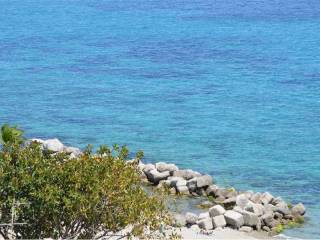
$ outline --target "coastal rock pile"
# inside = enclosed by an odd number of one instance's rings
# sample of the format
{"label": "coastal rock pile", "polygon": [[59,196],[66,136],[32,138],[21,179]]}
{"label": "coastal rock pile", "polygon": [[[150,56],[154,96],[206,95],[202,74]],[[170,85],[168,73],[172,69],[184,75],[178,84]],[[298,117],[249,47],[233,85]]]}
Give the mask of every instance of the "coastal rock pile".
{"label": "coastal rock pile", "polygon": [[[282,230],[283,226],[301,223],[306,210],[302,203],[292,206],[279,197],[275,197],[268,192],[263,193],[248,191],[243,192],[237,191],[233,188],[221,188],[214,184],[212,177],[208,175],[203,175],[192,170],[180,170],[173,164],[169,164],[162,162],[155,164],[144,164],[140,162],[139,166],[142,178],[151,183],[159,188],[166,187],[174,194],[180,194],[194,196],[208,196],[212,201],[212,207],[206,212],[202,213],[198,216],[192,213],[186,213],[184,222],[186,226],[194,228],[194,224],[206,231],[219,228],[230,227],[245,232],[258,231],[262,230],[271,233],[276,233]],[[179,221],[181,224],[181,215]]]}
{"label": "coastal rock pile", "polygon": [[[198,215],[189,212],[184,216],[179,215],[177,221],[180,225],[189,227],[196,230],[200,229],[207,231],[229,227],[245,232],[258,231],[265,231],[271,233],[276,233],[287,225],[299,224],[303,222],[303,217],[306,211],[305,207],[302,203],[292,206],[279,197],[275,197],[268,192],[262,193],[250,191],[241,192],[231,188],[222,188],[215,185],[212,177],[208,175],[203,175],[198,172],[188,169],[184,170],[180,170],[176,165],[163,162],[159,162],[155,164],[146,164],[139,162],[138,167],[140,171],[142,179],[160,188],[168,188],[172,194],[177,194],[193,196],[206,196],[211,201],[206,201],[205,205],[210,207],[207,211]],[[82,154],[80,149],[63,145],[57,138],[45,140],[39,139],[31,139],[29,142],[35,141],[41,144],[43,151],[47,151],[53,154],[60,152],[64,152],[69,154],[70,158],[77,157]],[[134,159],[127,162],[129,163],[135,161]]]}

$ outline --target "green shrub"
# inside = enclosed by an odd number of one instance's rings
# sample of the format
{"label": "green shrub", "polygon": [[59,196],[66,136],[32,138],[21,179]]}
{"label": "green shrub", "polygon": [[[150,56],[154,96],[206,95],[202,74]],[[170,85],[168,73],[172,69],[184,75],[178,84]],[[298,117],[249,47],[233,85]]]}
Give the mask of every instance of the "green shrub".
{"label": "green shrub", "polygon": [[278,224],[275,229],[276,233],[278,233],[278,234],[283,232],[284,230],[284,226],[282,224]]}
{"label": "green shrub", "polygon": [[141,186],[141,182],[136,163],[128,164],[124,161],[128,155],[127,147],[119,147],[115,145],[112,149],[102,145],[97,154],[92,154],[92,148],[87,148],[87,152],[78,158],[70,159],[65,153],[53,154],[43,153],[39,144],[35,142],[23,147],[22,134],[14,134],[9,137],[5,137],[2,147],[0,154],[0,209],[1,213],[0,220],[2,224],[11,222],[13,206],[15,210],[14,222],[23,223],[26,225],[0,226],[0,234],[5,238],[9,238],[14,230],[14,237],[25,238],[43,238],[47,237],[58,238],[93,238],[97,232],[103,231],[107,234],[111,234],[123,229],[127,226],[134,226],[129,235],[143,235],[143,227],[148,226],[152,229],[158,229],[162,221],[167,221],[167,211],[164,203],[159,196],[151,193],[147,194]]}

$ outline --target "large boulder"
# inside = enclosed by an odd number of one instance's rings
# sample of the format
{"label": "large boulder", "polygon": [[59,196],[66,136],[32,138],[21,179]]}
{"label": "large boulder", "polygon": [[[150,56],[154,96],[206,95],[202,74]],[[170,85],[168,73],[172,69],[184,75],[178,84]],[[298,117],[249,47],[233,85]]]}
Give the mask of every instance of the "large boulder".
{"label": "large boulder", "polygon": [[240,228],[243,224],[244,226],[244,220],[243,216],[239,213],[235,211],[231,210],[227,210],[224,215],[226,220],[227,224],[234,228]]}
{"label": "large boulder", "polygon": [[226,211],[221,205],[218,205],[214,206],[209,209],[209,213],[210,217],[214,217],[216,216],[223,215]]}
{"label": "large boulder", "polygon": [[216,228],[220,227],[222,228],[226,226],[226,221],[224,215],[218,215],[220,216],[216,216],[212,218],[213,227]]}
{"label": "large boulder", "polygon": [[258,215],[255,214],[251,212],[247,211],[243,211],[242,213],[244,220],[244,225],[249,226],[256,226],[260,224],[260,220],[258,216]]}
{"label": "large boulder", "polygon": [[204,175],[196,178],[197,180],[197,188],[208,187],[206,186],[212,185],[213,181],[211,176],[207,175]]}
{"label": "large boulder", "polygon": [[62,152],[64,149],[64,145],[58,140],[60,139],[55,138],[54,139],[50,139],[46,140],[43,142],[43,146],[44,150],[54,152]]}
{"label": "large boulder", "polygon": [[157,164],[156,162],[156,168],[159,172],[163,172],[168,171],[171,173],[173,173],[173,172],[178,170],[178,167],[174,164],[170,164],[162,162],[158,162]]}
{"label": "large boulder", "polygon": [[189,212],[187,212],[186,215],[186,223],[190,225],[196,224],[197,220],[198,220],[198,216],[196,214]]}
{"label": "large boulder", "polygon": [[232,198],[225,199],[223,202],[224,207],[227,209],[229,209],[233,208],[236,204],[236,197],[230,197]]}
{"label": "large boulder", "polygon": [[281,202],[279,203],[274,207],[274,211],[278,212],[284,215],[289,215],[290,213],[290,211],[287,204],[285,202]]}
{"label": "large boulder", "polygon": [[201,229],[208,230],[214,229],[213,228],[213,223],[211,218],[205,218],[198,221],[198,225]]}
{"label": "large boulder", "polygon": [[155,169],[154,169],[152,170],[151,170],[145,173],[149,181],[155,184],[158,184],[161,180],[165,180],[166,179],[170,176],[170,172],[168,171],[163,172],[159,172]]}
{"label": "large boulder", "polygon": [[186,170],[178,170],[173,173],[173,176],[180,177],[185,178],[183,179],[189,180],[196,177],[201,176],[201,174],[195,171],[188,169]]}
{"label": "large boulder", "polygon": [[155,169],[155,165],[153,164],[145,164],[144,166],[143,164],[143,169],[142,170],[145,174],[149,172],[150,172],[150,171]]}
{"label": "large boulder", "polygon": [[261,193],[257,192],[258,193],[254,193],[251,197],[250,199],[253,203],[257,203],[257,204],[261,203],[260,199],[261,197]]}

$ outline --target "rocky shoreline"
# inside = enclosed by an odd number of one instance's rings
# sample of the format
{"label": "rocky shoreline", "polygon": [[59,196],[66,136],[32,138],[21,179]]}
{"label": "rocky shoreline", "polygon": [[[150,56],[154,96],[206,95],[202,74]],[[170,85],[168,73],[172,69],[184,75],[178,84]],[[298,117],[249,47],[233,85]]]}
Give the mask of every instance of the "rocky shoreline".
{"label": "rocky shoreline", "polygon": [[[188,211],[185,215],[175,215],[175,226],[180,227],[186,227],[195,232],[200,233],[209,234],[215,231],[230,228],[241,232],[250,233],[254,231],[267,233],[270,236],[278,234],[288,227],[295,227],[303,225],[306,209],[301,202],[293,206],[285,201],[280,197],[275,197],[268,192],[261,193],[250,191],[238,191],[233,188],[223,188],[216,185],[211,176],[194,171],[190,169],[179,169],[176,165],[162,162],[154,164],[149,163],[145,164],[139,161],[138,165],[143,181],[147,182],[158,188],[167,188],[172,195],[186,195],[192,197],[205,196],[208,200],[205,205],[209,208],[206,211],[198,215]],[[42,140],[40,139],[31,139],[31,141],[36,141],[42,144],[43,149],[55,152],[65,152],[69,154],[71,158],[78,156],[82,153],[80,149],[72,147],[66,147],[57,139]],[[128,160],[128,163],[136,160]]]}

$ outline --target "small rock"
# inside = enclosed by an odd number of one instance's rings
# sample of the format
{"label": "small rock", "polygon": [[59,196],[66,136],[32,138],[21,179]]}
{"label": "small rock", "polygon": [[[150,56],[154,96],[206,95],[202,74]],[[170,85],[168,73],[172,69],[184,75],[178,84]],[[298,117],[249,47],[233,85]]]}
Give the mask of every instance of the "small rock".
{"label": "small rock", "polygon": [[222,227],[220,228],[222,228],[226,226],[226,221],[224,215],[218,215],[220,216],[216,216],[212,218],[213,227],[216,228]]}
{"label": "small rock", "polygon": [[64,149],[64,145],[56,138],[52,139],[49,139],[44,141],[43,144],[44,150],[55,152],[62,152]]}
{"label": "small rock", "polygon": [[214,206],[209,209],[209,213],[210,217],[213,217],[217,216],[222,215],[227,211],[220,205],[216,205]]}
{"label": "small rock", "polygon": [[202,175],[204,176],[197,177],[197,187],[200,188],[208,186],[212,184],[212,177],[208,175]]}
{"label": "small rock", "polygon": [[272,230],[267,226],[263,226],[262,229],[267,232],[270,232]]}
{"label": "small rock", "polygon": [[224,215],[226,220],[227,224],[235,228],[238,228],[244,225],[244,220],[243,216],[239,213],[235,211],[231,210],[227,210]]}
{"label": "small rock", "polygon": [[239,230],[239,231],[249,233],[253,231],[253,228],[248,226],[242,226]]}
{"label": "small rock", "polygon": [[198,205],[201,206],[203,208],[209,208],[213,206],[214,204],[210,201],[207,200],[202,202]]}
{"label": "small rock", "polygon": [[292,207],[291,212],[293,216],[303,216],[305,214],[306,210],[306,209],[302,203],[298,203],[298,204]]}
{"label": "small rock", "polygon": [[198,220],[198,216],[196,214],[189,212],[187,213],[186,214],[186,218],[185,216],[186,220],[186,223],[191,225],[196,224],[197,220]]}
{"label": "small rock", "polygon": [[209,230],[213,229],[213,223],[211,218],[205,218],[199,221],[198,222],[198,226],[203,229],[205,230]]}

